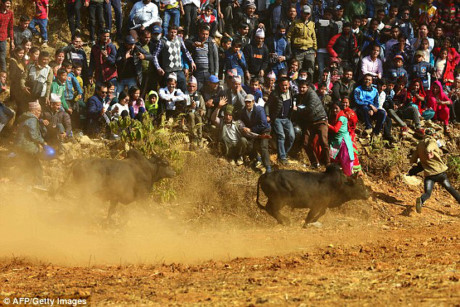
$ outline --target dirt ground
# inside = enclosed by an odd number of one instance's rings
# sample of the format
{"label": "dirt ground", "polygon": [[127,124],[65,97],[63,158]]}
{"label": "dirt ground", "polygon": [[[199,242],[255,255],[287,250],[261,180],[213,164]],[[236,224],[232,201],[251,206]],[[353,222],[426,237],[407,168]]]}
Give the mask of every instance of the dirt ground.
{"label": "dirt ground", "polygon": [[151,199],[119,210],[117,226],[105,227],[103,221],[108,206],[79,194],[76,198],[51,199],[44,193],[28,189],[12,180],[0,185],[0,267],[0,305],[7,298],[27,297],[85,299],[91,304],[142,305],[286,305],[303,306],[319,304],[377,305],[460,305],[460,207],[447,192],[437,188],[421,215],[414,212],[414,199],[422,190],[422,186],[411,186],[397,180],[390,183],[382,179],[365,179],[374,192],[368,201],[349,202],[340,208],[331,210],[321,219],[322,225],[301,228],[307,210],[285,211],[292,221],[292,227],[281,226],[255,205],[255,183],[258,176],[248,169],[230,167],[208,154],[192,158],[189,169],[173,182],[179,190],[176,201],[168,204],[159,204]]}

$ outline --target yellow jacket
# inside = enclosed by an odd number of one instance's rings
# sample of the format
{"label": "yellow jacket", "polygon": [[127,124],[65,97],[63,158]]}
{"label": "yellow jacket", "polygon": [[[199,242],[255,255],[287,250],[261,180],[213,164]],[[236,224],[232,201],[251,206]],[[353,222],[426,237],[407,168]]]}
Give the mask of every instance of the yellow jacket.
{"label": "yellow jacket", "polygon": [[296,20],[291,26],[287,34],[287,40],[290,41],[291,45],[294,49],[299,49],[306,50],[312,48],[315,50],[317,49],[317,42],[315,28],[315,23],[310,20],[305,24],[302,20]]}

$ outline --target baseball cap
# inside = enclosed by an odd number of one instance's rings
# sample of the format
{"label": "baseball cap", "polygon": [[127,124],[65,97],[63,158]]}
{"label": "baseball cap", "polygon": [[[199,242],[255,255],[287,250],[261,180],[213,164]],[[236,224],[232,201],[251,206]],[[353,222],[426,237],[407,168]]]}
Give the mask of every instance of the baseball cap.
{"label": "baseball cap", "polygon": [[245,101],[246,102],[247,101],[251,101],[251,102],[255,100],[254,96],[252,94],[248,94],[245,98],[244,102]]}
{"label": "baseball cap", "polygon": [[136,42],[136,41],[132,35],[127,35],[125,39],[125,43],[128,44],[135,44]]}
{"label": "baseball cap", "polygon": [[154,34],[160,34],[162,33],[162,29],[160,25],[155,25],[154,27],[153,25],[152,32]]}
{"label": "baseball cap", "polygon": [[342,10],[343,8],[343,6],[339,4],[339,6],[338,4],[335,8],[335,10]]}
{"label": "baseball cap", "polygon": [[208,80],[210,81],[208,82],[215,83],[219,83],[219,80],[217,76],[213,75],[211,75]]}
{"label": "baseball cap", "polygon": [[403,61],[404,61],[403,57],[400,55],[396,55],[393,59],[393,60],[400,59]]}
{"label": "baseball cap", "polygon": [[306,5],[305,4],[302,8],[302,12],[306,14],[311,14],[311,10],[310,6]]}
{"label": "baseball cap", "polygon": [[424,56],[424,52],[422,50],[418,50],[417,52],[416,50],[415,56]]}

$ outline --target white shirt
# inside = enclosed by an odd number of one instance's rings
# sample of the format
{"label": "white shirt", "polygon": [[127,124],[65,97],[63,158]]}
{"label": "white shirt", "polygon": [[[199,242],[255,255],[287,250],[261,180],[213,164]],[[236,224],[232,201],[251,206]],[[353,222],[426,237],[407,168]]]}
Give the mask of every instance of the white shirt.
{"label": "white shirt", "polygon": [[166,86],[165,88],[161,88],[159,91],[159,98],[166,101],[166,110],[174,110],[176,109],[175,102],[179,101],[183,101],[187,99],[186,98],[182,91],[179,89],[174,89],[171,93]]}
{"label": "white shirt", "polygon": [[[127,111],[129,115],[129,108],[128,104],[123,105],[119,103],[115,103],[111,108],[112,113],[115,114],[122,115],[120,114],[124,111]],[[118,111],[115,111],[116,110]]]}
{"label": "white shirt", "polygon": [[383,91],[379,94],[378,103],[378,108],[379,110],[383,110],[383,105],[386,99],[386,95],[385,91]]}
{"label": "white shirt", "polygon": [[147,27],[154,23],[162,23],[162,19],[159,16],[158,9],[157,5],[152,2],[146,5],[142,1],[138,1],[140,2],[135,3],[131,11],[129,17],[131,21],[132,19],[134,26],[130,29],[135,29],[142,26]]}

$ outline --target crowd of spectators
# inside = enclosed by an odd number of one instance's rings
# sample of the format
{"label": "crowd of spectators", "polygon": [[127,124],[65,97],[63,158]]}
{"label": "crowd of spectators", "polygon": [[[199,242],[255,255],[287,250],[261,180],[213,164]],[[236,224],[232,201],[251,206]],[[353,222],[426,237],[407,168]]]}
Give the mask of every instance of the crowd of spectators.
{"label": "crowd of spectators", "polygon": [[[95,137],[117,138],[116,132],[107,128],[110,121],[128,117],[138,121],[149,117],[157,125],[164,116],[167,122],[178,122],[177,128],[189,133],[191,142],[198,147],[203,146],[203,136],[221,144],[222,152],[232,164],[241,165],[247,163],[271,172],[270,143],[275,146],[279,164],[289,164],[289,153],[297,137],[301,138],[312,167],[317,168],[321,164],[340,163],[346,175],[361,173],[355,140],[362,137],[384,138],[390,145],[412,128],[419,137],[424,135],[426,122],[438,121],[449,135],[451,124],[460,118],[460,78],[459,74],[460,20],[460,1],[456,0],[199,0],[147,0],[122,2],[118,0],[66,0],[66,13],[49,6],[49,0],[30,0],[35,7],[34,16],[13,16],[15,0],[0,0],[0,129],[13,123],[20,148],[32,157],[40,153],[40,145],[64,141],[82,133]],[[49,40],[49,32],[62,30],[48,28],[49,15],[66,14],[72,37],[68,46],[48,52],[57,43]],[[81,25],[82,10],[88,11],[88,26]],[[360,121],[364,128],[356,129]]]}

